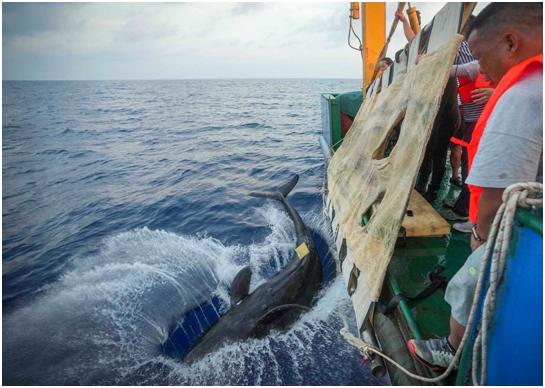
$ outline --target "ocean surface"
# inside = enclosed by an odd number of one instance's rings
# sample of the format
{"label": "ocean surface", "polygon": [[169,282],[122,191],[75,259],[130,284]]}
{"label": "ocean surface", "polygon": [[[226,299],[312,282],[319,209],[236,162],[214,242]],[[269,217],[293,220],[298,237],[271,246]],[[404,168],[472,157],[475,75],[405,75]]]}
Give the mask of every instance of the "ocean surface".
{"label": "ocean surface", "polygon": [[[353,326],[355,320],[342,278],[334,278],[331,231],[321,210],[324,163],[318,140],[320,132],[320,93],[358,90],[358,80],[168,80],[162,81],[135,81],[3,82],[2,160],[3,346],[3,384],[93,384],[322,385],[372,385],[386,383],[373,378],[367,365],[361,364],[358,352],[345,343],[338,332],[345,322]],[[301,179],[289,198],[311,230],[321,254],[327,281],[313,308],[287,331],[275,332],[266,337],[227,345],[191,366],[182,361],[199,336],[229,309],[230,283],[240,268],[249,264],[253,271],[251,290],[281,269],[290,258],[295,243],[293,224],[277,202],[247,196],[248,191],[279,187],[297,173]]]}

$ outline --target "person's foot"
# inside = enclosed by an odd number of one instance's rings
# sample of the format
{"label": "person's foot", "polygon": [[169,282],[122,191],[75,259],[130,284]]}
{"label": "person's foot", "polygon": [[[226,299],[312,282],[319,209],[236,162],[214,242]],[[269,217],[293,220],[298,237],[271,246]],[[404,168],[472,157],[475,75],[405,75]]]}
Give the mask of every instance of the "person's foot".
{"label": "person's foot", "polygon": [[466,221],[468,220],[468,216],[461,215],[449,209],[441,212],[440,213],[443,218],[449,221]]}
{"label": "person's foot", "polygon": [[470,221],[465,221],[467,222],[456,223],[452,225],[452,228],[457,231],[463,233],[471,233],[474,224]]}
{"label": "person's foot", "polygon": [[443,201],[443,205],[444,207],[452,209],[455,205],[457,199],[455,198],[451,198],[453,199],[446,199]]}
{"label": "person's foot", "polygon": [[410,339],[407,344],[410,354],[418,361],[429,368],[435,371],[439,371],[447,368],[454,357],[456,350],[449,344],[447,337],[436,339],[420,340]]}
{"label": "person's foot", "polygon": [[462,187],[463,185],[463,183],[460,177],[451,177],[449,181],[451,183],[457,186],[458,187]]}

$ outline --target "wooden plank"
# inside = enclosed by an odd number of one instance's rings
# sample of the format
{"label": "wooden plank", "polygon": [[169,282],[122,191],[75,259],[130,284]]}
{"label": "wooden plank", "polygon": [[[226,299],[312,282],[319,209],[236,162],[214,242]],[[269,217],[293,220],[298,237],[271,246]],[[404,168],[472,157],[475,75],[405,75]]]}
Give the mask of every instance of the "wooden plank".
{"label": "wooden plank", "polygon": [[383,73],[381,78],[382,86],[381,85],[382,90],[384,90],[389,86],[390,82],[390,71],[392,70],[392,66],[389,66]]}
{"label": "wooden plank", "polygon": [[467,3],[463,3],[463,11],[459,34],[461,32],[468,21],[470,16],[472,13],[477,3],[475,2],[471,2]]}
{"label": "wooden plank", "polygon": [[449,41],[453,35],[457,34],[460,29],[460,23],[461,21],[463,8],[462,7],[463,3],[447,3],[435,16],[433,20],[433,24],[427,51],[428,54],[434,52]]}
{"label": "wooden plank", "polygon": [[404,51],[400,54],[399,58],[399,62],[395,62],[393,78],[393,82],[404,78],[407,71],[408,58]]}
{"label": "wooden plank", "polygon": [[405,229],[407,237],[429,237],[446,235],[450,233],[451,226],[416,190],[413,190],[410,197],[406,215],[403,220],[402,225]]}
{"label": "wooden plank", "polygon": [[408,62],[407,66],[408,70],[409,70],[416,65],[416,59],[419,53],[419,49],[420,41],[422,33],[420,31],[415,37],[411,43],[409,50]]}

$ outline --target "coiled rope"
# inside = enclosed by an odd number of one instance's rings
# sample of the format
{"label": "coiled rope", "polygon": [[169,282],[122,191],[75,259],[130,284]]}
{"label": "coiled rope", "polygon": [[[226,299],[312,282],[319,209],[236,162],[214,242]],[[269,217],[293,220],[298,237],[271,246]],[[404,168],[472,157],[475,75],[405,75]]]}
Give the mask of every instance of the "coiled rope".
{"label": "coiled rope", "polygon": [[[492,258],[490,266],[490,277],[488,286],[483,305],[483,312],[481,322],[481,326],[474,343],[472,362],[472,381],[474,385],[486,385],[488,346],[488,328],[495,306],[497,291],[499,284],[504,272],[511,238],[513,221],[517,207],[527,208],[532,207],[542,206],[543,198],[534,198],[538,192],[543,190],[543,184],[534,182],[532,183],[520,183],[512,185],[505,189],[502,198],[503,202],[498,211],[494,220],[488,239],[495,240],[494,244],[489,243],[487,246],[487,252],[489,252],[489,245],[493,245],[493,249]],[[481,355],[481,375],[479,380],[477,374],[479,357],[479,350]]]}
{"label": "coiled rope", "polygon": [[[466,343],[474,326],[484,281],[489,262],[491,262],[489,273],[490,276],[483,307],[483,312],[481,326],[477,334],[473,349],[472,368],[472,381],[474,385],[486,384],[487,370],[486,366],[488,342],[488,324],[495,306],[496,292],[504,271],[510,242],[513,221],[517,206],[524,208],[543,206],[543,198],[536,195],[543,190],[543,184],[536,182],[527,183],[517,183],[506,188],[502,197],[503,202],[497,212],[488,236],[487,243],[483,257],[466,329],[454,357],[445,371],[437,377],[429,378],[415,374],[408,370],[377,348],[364,342],[350,333],[346,325],[340,331],[346,341],[355,347],[364,355],[376,354],[389,362],[411,378],[428,383],[436,383],[447,377],[456,366]],[[477,377],[479,349],[480,351],[481,372],[480,381]]]}

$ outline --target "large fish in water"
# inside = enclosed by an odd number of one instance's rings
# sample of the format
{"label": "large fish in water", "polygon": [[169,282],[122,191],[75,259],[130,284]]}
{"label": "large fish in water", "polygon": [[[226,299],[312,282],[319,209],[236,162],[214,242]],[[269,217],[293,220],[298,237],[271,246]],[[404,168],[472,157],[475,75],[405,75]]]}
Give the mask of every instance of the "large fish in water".
{"label": "large fish in water", "polygon": [[276,199],[281,202],[295,226],[296,240],[296,246],[290,262],[272,278],[261,285],[249,294],[251,275],[251,269],[247,267],[243,268],[234,278],[231,289],[231,307],[229,311],[199,340],[197,344],[187,356],[184,362],[192,362],[217,349],[226,343],[265,336],[271,329],[280,329],[285,328],[294,322],[303,311],[309,309],[315,296],[322,286],[322,270],[320,258],[308,229],[295,209],[291,206],[286,197],[296,184],[299,178],[297,174],[290,182],[276,191],[271,192],[251,193],[252,196]]}

